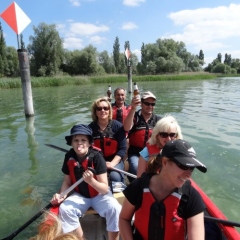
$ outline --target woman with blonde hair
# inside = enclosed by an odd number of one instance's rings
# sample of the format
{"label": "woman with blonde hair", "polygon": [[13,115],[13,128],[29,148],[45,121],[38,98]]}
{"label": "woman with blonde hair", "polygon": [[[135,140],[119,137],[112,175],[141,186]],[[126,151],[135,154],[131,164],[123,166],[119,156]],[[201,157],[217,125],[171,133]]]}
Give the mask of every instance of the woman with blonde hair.
{"label": "woman with blonde hair", "polygon": [[139,177],[147,170],[148,162],[153,160],[155,156],[159,153],[166,143],[172,140],[178,139],[182,139],[183,137],[181,131],[181,129],[177,121],[173,116],[169,115],[167,115],[159,120],[156,124],[153,130],[152,134],[147,143],[146,146],[140,153],[139,161],[138,162],[137,177]]}
{"label": "woman with blonde hair", "polygon": [[29,240],[85,240],[82,238],[79,239],[79,237],[73,233],[63,233],[62,229],[62,225],[61,221],[56,215],[49,212],[46,212],[43,221],[39,224],[38,229],[38,234],[35,236],[30,238]]}
{"label": "woman with blonde hair", "polygon": [[124,171],[124,166],[123,159],[126,153],[126,135],[122,123],[116,120],[112,119],[112,107],[110,102],[109,102],[107,97],[102,97],[97,99],[93,102],[91,111],[92,113],[92,118],[93,122],[90,123],[89,126],[92,130],[93,134],[92,133],[94,145],[102,150],[104,159],[105,159],[109,175],[111,181],[119,182],[123,182],[124,178],[123,179],[123,174],[118,171],[112,169],[113,167]]}

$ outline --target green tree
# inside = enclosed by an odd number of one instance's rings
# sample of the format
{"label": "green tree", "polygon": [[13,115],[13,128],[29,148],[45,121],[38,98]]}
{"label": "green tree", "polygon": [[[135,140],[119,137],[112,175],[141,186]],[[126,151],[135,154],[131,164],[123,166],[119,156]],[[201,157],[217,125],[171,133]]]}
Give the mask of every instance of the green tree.
{"label": "green tree", "polygon": [[99,52],[98,59],[99,63],[104,69],[107,74],[110,74],[115,72],[115,68],[113,58],[110,56],[109,55],[107,51],[106,50],[104,51],[100,53]]}
{"label": "green tree", "polygon": [[193,55],[192,54],[189,62],[188,65],[188,70],[191,71],[195,72],[196,71],[200,71],[202,69],[200,65],[200,61],[197,55],[195,56]]}
{"label": "green tree", "polygon": [[140,61],[137,65],[137,72],[140,74],[145,74],[146,72],[147,61],[146,60],[146,52],[145,45],[146,44],[142,43],[141,50],[141,63]]}
{"label": "green tree", "polygon": [[204,61],[204,54],[202,50],[202,48],[199,53],[199,59]]}
{"label": "green tree", "polygon": [[118,73],[121,74],[127,73],[127,67],[125,63],[125,53],[120,53],[119,58],[119,66]]}
{"label": "green tree", "polygon": [[219,62],[220,63],[222,63],[222,55],[223,54],[219,53],[218,52],[217,59]]}
{"label": "green tree", "polygon": [[0,23],[0,77],[3,76],[4,76],[4,71],[6,63],[6,45],[3,33],[1,22]]}
{"label": "green tree", "polygon": [[119,39],[120,38],[116,37],[113,47],[113,56],[115,68],[117,73],[119,73],[120,69],[119,70],[120,66],[120,46]]}
{"label": "green tree", "polygon": [[230,66],[231,66],[232,59],[231,58],[231,54],[227,54],[226,52],[225,57],[224,64],[226,64]]}
{"label": "green tree", "polygon": [[236,59],[232,59],[231,66],[231,68],[236,69],[237,73],[240,73],[240,59],[238,58]]}
{"label": "green tree", "polygon": [[204,61],[204,54],[202,50],[200,50],[198,58],[199,58],[199,63],[202,67],[203,66],[205,62]]}
{"label": "green tree", "polygon": [[40,23],[37,27],[33,27],[34,32],[34,36],[30,36],[29,41],[30,39],[30,43],[28,46],[28,51],[31,57],[30,66],[32,74],[36,76],[50,76],[54,75],[58,72],[63,60],[63,52],[64,54],[63,46],[63,42],[58,33],[54,24],[48,25],[44,23]]}
{"label": "green tree", "polygon": [[218,73],[229,74],[231,73],[231,67],[223,63],[219,63],[217,64],[212,68],[212,72],[214,73]]}
{"label": "green tree", "polygon": [[21,49],[25,49],[25,44],[23,40],[23,36],[24,35],[20,34],[20,47]]}
{"label": "green tree", "polygon": [[5,72],[5,76],[10,77],[14,77],[19,76],[19,68],[18,55],[16,49],[13,47],[6,47],[6,59]]}
{"label": "green tree", "polygon": [[88,75],[101,74],[105,73],[103,67],[99,65],[97,57],[98,57],[98,52],[97,54],[96,48],[91,45],[90,45],[81,50],[74,50],[70,55],[68,59],[68,65],[65,65],[65,68],[69,71],[68,73],[72,75]]}
{"label": "green tree", "polygon": [[204,71],[207,72],[212,72],[212,70],[213,66],[210,62],[207,67],[204,68]]}
{"label": "green tree", "polygon": [[137,74],[138,73],[137,68],[138,63],[138,59],[137,55],[132,52],[131,55],[131,62],[132,72],[133,74]]}

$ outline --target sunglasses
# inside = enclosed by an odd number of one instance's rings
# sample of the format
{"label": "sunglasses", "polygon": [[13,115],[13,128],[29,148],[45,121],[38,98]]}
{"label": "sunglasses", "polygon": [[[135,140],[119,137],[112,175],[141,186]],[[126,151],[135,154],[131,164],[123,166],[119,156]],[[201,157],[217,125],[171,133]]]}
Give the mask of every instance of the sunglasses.
{"label": "sunglasses", "polygon": [[147,106],[155,106],[157,104],[155,103],[143,102],[141,102]]}
{"label": "sunglasses", "polygon": [[163,132],[159,132],[160,137],[165,138],[169,137],[172,138],[177,137],[177,133],[171,133]]}
{"label": "sunglasses", "polygon": [[109,107],[96,107],[97,112],[98,111],[103,111],[101,110],[108,111],[109,109]]}
{"label": "sunglasses", "polygon": [[190,170],[192,173],[193,171],[195,168],[196,167],[192,167],[186,166],[178,162],[173,161],[179,168],[186,171],[186,170]]}

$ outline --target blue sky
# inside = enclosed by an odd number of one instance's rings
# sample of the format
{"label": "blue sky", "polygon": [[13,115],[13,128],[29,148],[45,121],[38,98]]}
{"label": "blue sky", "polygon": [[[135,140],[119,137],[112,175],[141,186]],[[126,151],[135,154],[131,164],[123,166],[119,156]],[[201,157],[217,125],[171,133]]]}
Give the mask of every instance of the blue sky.
{"label": "blue sky", "polygon": [[[91,44],[100,52],[106,50],[111,54],[113,50],[113,44],[118,35],[120,42],[120,50],[124,53],[124,45],[125,41],[129,41],[131,50],[140,58],[140,51],[142,44],[154,43],[158,38],[171,38],[177,41],[183,41],[186,45],[187,50],[193,54],[199,54],[200,49],[204,51],[206,65],[216,58],[218,53],[222,54],[223,61],[225,53],[231,54],[232,58],[240,58],[240,1],[232,0],[203,0],[199,1],[189,0],[47,0],[35,1],[19,0],[15,1],[31,20],[31,22],[22,32],[25,44],[29,44],[29,36],[34,34],[33,30],[33,26],[37,26],[42,22],[49,24],[56,24],[59,34],[64,40],[64,47],[70,50],[77,49],[81,49]],[[7,46],[13,46],[17,49],[17,37],[13,30],[0,18]],[[0,5],[0,14],[14,1],[8,0],[3,0]]]}

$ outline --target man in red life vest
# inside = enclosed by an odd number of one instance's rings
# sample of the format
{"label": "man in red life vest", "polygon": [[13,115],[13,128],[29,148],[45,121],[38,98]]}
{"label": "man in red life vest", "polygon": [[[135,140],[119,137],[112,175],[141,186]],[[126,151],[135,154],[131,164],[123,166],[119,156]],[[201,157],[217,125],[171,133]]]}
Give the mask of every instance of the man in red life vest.
{"label": "man in red life vest", "polygon": [[131,106],[126,104],[125,102],[126,98],[126,89],[122,88],[123,87],[119,87],[115,89],[114,94],[115,102],[113,103],[112,104],[113,115],[112,118],[122,123],[122,125],[124,121],[131,109]]}
{"label": "man in red life vest", "polygon": [[[128,135],[129,141],[128,156],[129,168],[129,172],[136,175],[138,165],[139,153],[146,145],[147,141],[151,135],[153,129],[157,122],[161,117],[160,117],[153,113],[154,107],[156,103],[156,98],[154,94],[149,91],[143,93],[141,100],[134,96],[131,102],[131,109],[129,113],[124,122],[124,130],[129,131]],[[137,111],[135,110],[140,103],[141,109]],[[131,181],[134,179],[130,178],[128,179]]]}

